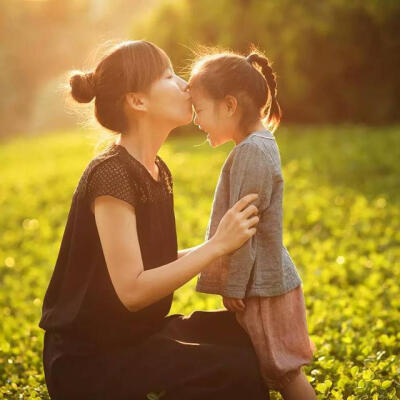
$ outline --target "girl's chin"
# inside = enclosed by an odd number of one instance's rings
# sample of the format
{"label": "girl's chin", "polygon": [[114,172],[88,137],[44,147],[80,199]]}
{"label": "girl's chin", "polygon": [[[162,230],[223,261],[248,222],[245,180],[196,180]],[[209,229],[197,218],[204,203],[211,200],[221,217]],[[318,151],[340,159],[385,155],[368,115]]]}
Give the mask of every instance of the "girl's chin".
{"label": "girl's chin", "polygon": [[217,143],[215,143],[209,134],[207,134],[206,139],[212,147],[216,147],[217,145]]}

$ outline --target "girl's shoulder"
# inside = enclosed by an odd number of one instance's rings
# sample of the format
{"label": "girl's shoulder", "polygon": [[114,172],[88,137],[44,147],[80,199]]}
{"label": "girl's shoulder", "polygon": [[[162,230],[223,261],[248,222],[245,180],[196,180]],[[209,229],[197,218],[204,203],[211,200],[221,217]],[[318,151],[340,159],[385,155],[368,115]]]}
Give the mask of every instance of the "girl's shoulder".
{"label": "girl's shoulder", "polygon": [[275,164],[280,162],[279,149],[274,136],[272,133],[266,130],[267,131],[260,131],[251,133],[232,150],[232,160],[236,159],[239,163],[240,160],[249,159],[250,162],[254,164],[260,164],[260,167],[267,165]]}
{"label": "girl's shoulder", "polygon": [[253,149],[256,153],[258,149],[265,152],[266,151],[270,152],[271,151],[278,150],[277,144],[274,135],[270,131],[266,130],[264,131],[256,131],[251,133],[242,141],[235,147],[239,151],[244,151],[244,148],[247,148],[247,151]]}

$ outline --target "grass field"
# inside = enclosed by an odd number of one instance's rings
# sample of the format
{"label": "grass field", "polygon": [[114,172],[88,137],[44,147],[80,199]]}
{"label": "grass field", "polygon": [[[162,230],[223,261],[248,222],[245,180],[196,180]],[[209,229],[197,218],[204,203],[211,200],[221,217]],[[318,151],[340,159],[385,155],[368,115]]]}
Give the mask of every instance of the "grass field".
{"label": "grass field", "polygon": [[[304,368],[320,399],[348,399],[383,400],[400,398],[400,280],[400,126],[376,128],[338,126],[280,128],[276,135],[281,154],[285,183],[284,210],[284,241],[302,277],[306,301],[309,332],[318,349],[313,364]],[[0,207],[0,322],[0,399],[48,399],[42,370],[41,357],[43,331],[37,326],[41,313],[42,300],[55,262],[75,186],[85,166],[93,156],[93,141],[87,132],[55,132],[38,137],[19,138],[0,144]],[[177,225],[180,248],[197,245],[203,240],[219,170],[233,143],[214,149],[204,142],[205,135],[198,133],[186,138],[171,136],[160,152],[173,174]],[[195,278],[176,292],[171,312],[187,314],[196,309],[213,309],[223,307],[219,296],[201,294],[194,291]],[[272,399],[281,398],[274,392]]]}

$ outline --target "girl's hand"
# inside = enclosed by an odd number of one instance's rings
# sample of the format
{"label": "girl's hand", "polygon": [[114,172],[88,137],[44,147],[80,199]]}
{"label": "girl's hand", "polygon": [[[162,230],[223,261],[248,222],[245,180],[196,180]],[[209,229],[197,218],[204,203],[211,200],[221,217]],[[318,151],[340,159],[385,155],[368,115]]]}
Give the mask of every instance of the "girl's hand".
{"label": "girl's hand", "polygon": [[234,206],[229,209],[222,218],[215,233],[210,240],[215,243],[221,255],[229,254],[240,247],[252,236],[257,232],[255,226],[259,221],[259,217],[252,214],[258,214],[258,208],[254,205],[248,205],[250,202],[255,200],[258,196],[258,194],[252,193],[243,197],[234,204]]}
{"label": "girl's hand", "polygon": [[228,297],[224,297],[223,295],[223,303],[224,305],[228,310],[233,312],[244,311],[245,307],[244,301],[241,299],[234,298]]}

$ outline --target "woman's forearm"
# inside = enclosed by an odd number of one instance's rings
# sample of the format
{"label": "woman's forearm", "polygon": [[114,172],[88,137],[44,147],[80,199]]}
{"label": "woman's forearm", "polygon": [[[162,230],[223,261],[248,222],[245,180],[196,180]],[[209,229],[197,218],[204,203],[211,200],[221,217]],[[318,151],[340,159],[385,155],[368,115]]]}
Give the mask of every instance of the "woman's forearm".
{"label": "woman's forearm", "polygon": [[178,251],[178,259],[180,259],[180,258],[185,256],[194,250],[200,247],[202,244],[199,245],[194,247],[188,248],[181,250]]}
{"label": "woman's forearm", "polygon": [[138,276],[135,282],[135,286],[132,290],[134,297],[132,300],[132,310],[137,311],[165,297],[183,285],[203,270],[211,262],[222,255],[221,251],[217,245],[211,240],[210,240],[188,250],[185,255],[170,263],[151,269],[142,271]]}

